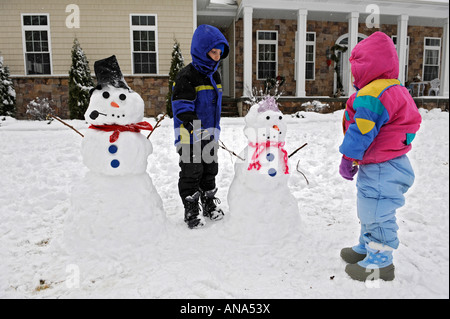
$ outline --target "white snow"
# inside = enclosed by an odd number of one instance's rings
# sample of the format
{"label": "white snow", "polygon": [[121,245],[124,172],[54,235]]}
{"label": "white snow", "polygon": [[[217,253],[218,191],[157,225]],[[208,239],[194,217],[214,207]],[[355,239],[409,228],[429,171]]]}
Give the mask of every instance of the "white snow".
{"label": "white snow", "polygon": [[[288,127],[286,141],[289,153],[306,142],[309,144],[290,159],[293,172],[288,185],[298,202],[301,219],[300,233],[276,242],[256,244],[236,241],[227,226],[231,219],[227,215],[222,221],[210,222],[202,229],[189,230],[183,221],[183,209],[178,194],[178,157],[173,145],[172,121],[166,118],[152,136],[153,152],[149,157],[147,171],[162,200],[167,219],[165,232],[156,242],[149,240],[152,230],[143,238],[143,244],[130,247],[110,236],[104,242],[115,254],[111,256],[95,251],[77,256],[61,246],[66,218],[71,205],[72,188],[84,178],[88,170],[82,163],[81,136],[58,122],[19,121],[6,117],[0,127],[0,298],[335,298],[449,298],[449,114],[438,110],[427,111],[420,109],[424,120],[409,156],[416,173],[416,182],[406,195],[406,205],[397,212],[401,245],[394,253],[396,279],[392,282],[378,282],[374,285],[353,281],[344,272],[345,263],[339,257],[340,248],[357,243],[359,228],[355,205],[356,195],[355,182],[346,181],[339,176],[342,111],[329,114],[303,113],[304,118],[286,117]],[[221,140],[237,153],[248,144],[243,132],[244,118],[223,118]],[[227,194],[234,175],[234,158],[221,149],[219,159],[218,193],[224,212],[228,211]],[[68,123],[85,134],[88,126],[84,121],[73,120]],[[299,169],[307,176],[310,184],[294,169],[299,159]],[[125,223],[120,230],[133,236],[136,229],[128,229]],[[151,207],[141,207],[143,214],[151,213]],[[154,119],[144,119],[154,124]],[[254,235],[264,238],[264,233]],[[79,249],[87,248],[80,243]]]}

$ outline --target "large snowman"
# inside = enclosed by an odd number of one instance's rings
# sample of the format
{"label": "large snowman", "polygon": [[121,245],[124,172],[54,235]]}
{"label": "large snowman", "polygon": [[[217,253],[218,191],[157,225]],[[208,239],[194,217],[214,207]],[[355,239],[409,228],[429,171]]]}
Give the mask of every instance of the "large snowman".
{"label": "large snowman", "polygon": [[89,170],[80,183],[73,186],[71,204],[65,224],[64,238],[67,246],[83,252],[90,251],[94,253],[100,252],[120,254],[129,253],[132,249],[142,245],[151,245],[158,241],[165,225],[162,201],[146,171],[148,157],[152,152],[152,144],[140,130],[152,131],[151,124],[143,122],[144,110],[144,103],[140,95],[129,88],[124,79],[115,56],[95,62],[94,67],[98,83],[91,91],[90,103],[85,114],[85,119],[90,125],[82,138],[81,150],[83,162]]}
{"label": "large snowman", "polygon": [[228,200],[230,215],[229,229],[237,239],[244,240],[248,243],[256,244],[264,242],[274,242],[296,236],[299,232],[300,219],[297,201],[290,191],[288,184],[290,172],[288,153],[285,148],[285,141],[287,126],[284,118],[274,98],[269,96],[251,107],[245,118],[245,124],[244,133],[248,140],[248,144],[239,156],[242,160],[238,159],[235,164],[235,175],[228,194]]}

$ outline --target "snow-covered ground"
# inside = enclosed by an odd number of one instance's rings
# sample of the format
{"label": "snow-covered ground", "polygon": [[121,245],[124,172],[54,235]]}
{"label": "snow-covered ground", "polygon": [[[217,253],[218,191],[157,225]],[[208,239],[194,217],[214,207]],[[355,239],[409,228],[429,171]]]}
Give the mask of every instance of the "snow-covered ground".
{"label": "snow-covered ground", "polygon": [[[401,245],[395,253],[396,279],[392,282],[377,282],[371,285],[351,280],[344,272],[345,263],[339,257],[340,248],[356,243],[359,228],[355,205],[356,183],[343,180],[338,173],[340,158],[338,147],[342,139],[341,125],[342,111],[331,114],[301,113],[305,118],[288,118],[287,149],[289,153],[305,143],[309,144],[290,159],[292,174],[289,185],[298,202],[301,216],[301,231],[285,241],[259,245],[236,241],[232,232],[225,231],[230,216],[219,222],[210,222],[203,229],[189,230],[183,222],[183,208],[177,192],[178,172],[178,155],[174,152],[172,121],[166,118],[151,137],[155,152],[148,158],[148,172],[163,202],[169,226],[165,238],[157,244],[121,253],[119,246],[114,257],[92,254],[75,257],[61,247],[65,218],[70,208],[72,189],[86,174],[87,168],[83,165],[80,150],[81,136],[56,121],[49,125],[44,122],[20,121],[8,118],[0,123],[0,298],[340,298],[449,298],[449,113],[438,110],[427,111],[422,109],[423,123],[409,155],[416,173],[416,182],[406,195],[406,205],[397,212]],[[222,142],[238,153],[243,149],[247,141],[243,134],[244,120],[240,118],[223,118],[222,123]],[[224,151],[220,151],[218,184],[222,207],[227,211],[227,192],[234,175],[234,158]],[[83,133],[88,127],[84,121],[67,121]],[[295,169],[298,159],[300,169],[309,180],[309,185]],[[273,220],[273,231],[277,232],[277,223]],[[264,238],[264,234],[255,234],[255,238]],[[283,219],[283,210],[278,215]],[[266,200],[276,201],[276,197]]]}

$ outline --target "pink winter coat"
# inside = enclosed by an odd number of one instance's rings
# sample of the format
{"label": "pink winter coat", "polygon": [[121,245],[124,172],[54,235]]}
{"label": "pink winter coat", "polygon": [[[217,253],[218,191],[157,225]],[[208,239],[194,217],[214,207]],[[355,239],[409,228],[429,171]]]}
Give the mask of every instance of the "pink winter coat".
{"label": "pink winter coat", "polygon": [[343,120],[343,125],[345,136],[342,144],[339,149],[345,157],[355,160],[360,164],[378,163],[386,161],[405,154],[411,150],[411,143],[420,126],[421,118],[416,105],[408,91],[397,79],[399,72],[399,65],[397,53],[392,40],[385,34],[381,32],[376,32],[356,45],[351,54],[350,60],[352,73],[354,77],[354,85],[358,91],[349,98],[347,102]]}

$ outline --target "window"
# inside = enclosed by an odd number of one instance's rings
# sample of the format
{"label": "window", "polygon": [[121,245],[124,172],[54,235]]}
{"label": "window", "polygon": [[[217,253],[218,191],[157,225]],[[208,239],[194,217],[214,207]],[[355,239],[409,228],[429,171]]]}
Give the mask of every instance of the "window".
{"label": "window", "polygon": [[260,80],[270,78],[275,78],[277,75],[277,69],[278,35],[277,31],[257,31],[257,79]]}
{"label": "window", "polygon": [[424,48],[423,71],[423,81],[430,81],[436,78],[439,78],[440,60],[440,56],[441,38],[431,38],[425,37],[424,44]]}
{"label": "window", "polygon": [[314,80],[315,78],[315,45],[316,33],[314,32],[307,32],[306,35],[306,54],[305,79],[308,80]]}
{"label": "window", "polygon": [[157,74],[158,72],[157,39],[157,19],[156,15],[131,15],[131,40],[133,67],[133,74]]}
{"label": "window", "polygon": [[[315,80],[315,69],[316,43],[315,45],[316,33],[314,32],[308,32],[306,33],[305,68],[305,80]],[[294,79],[297,80],[297,68],[295,68]],[[298,40],[297,36],[297,32],[295,33],[296,49],[297,47],[297,42]],[[296,65],[298,60],[297,51],[296,52]]]}
{"label": "window", "polygon": [[25,65],[26,74],[28,75],[51,74],[50,34],[49,25],[49,14],[21,14],[22,22],[22,30]]}
{"label": "window", "polygon": [[[410,38],[411,37],[407,36],[406,45],[406,51],[405,68],[405,76],[404,78],[406,82],[408,78],[408,74],[409,56],[409,42]],[[397,36],[395,35],[396,36],[392,36],[392,39],[396,48],[397,48]]]}

